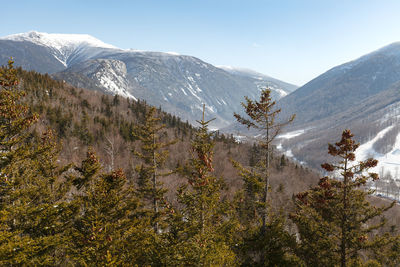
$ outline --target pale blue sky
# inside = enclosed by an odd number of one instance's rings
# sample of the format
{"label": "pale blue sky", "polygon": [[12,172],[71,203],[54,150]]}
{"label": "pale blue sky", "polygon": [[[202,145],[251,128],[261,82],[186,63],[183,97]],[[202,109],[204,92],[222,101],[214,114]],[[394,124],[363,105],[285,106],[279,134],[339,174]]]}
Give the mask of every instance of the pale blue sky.
{"label": "pale blue sky", "polygon": [[1,1],[0,36],[34,30],[52,33],[85,33],[121,48],[130,48],[166,52],[171,51],[194,56],[216,65],[228,65],[253,69],[276,78],[299,85],[303,84],[329,69],[386,45],[400,40],[400,0],[291,0],[262,1],[258,0],[153,0],[134,1],[70,0],[66,1],[56,0],[19,0],[17,1]]}

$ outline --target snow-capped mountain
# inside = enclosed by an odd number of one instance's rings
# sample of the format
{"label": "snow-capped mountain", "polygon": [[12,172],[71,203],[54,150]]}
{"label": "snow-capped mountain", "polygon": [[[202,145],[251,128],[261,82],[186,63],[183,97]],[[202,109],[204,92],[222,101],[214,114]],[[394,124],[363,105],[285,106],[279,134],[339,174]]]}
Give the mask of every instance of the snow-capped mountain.
{"label": "snow-capped mountain", "polygon": [[34,31],[30,32],[10,35],[5,37],[0,37],[0,40],[7,40],[17,42],[28,42],[48,48],[54,57],[66,67],[72,63],[75,58],[79,55],[84,56],[80,59],[90,58],[97,55],[101,50],[95,48],[110,49],[117,49],[113,46],[105,43],[89,35],[83,34],[54,34],[42,33]]}
{"label": "snow-capped mountain", "polygon": [[46,46],[57,49],[61,52],[76,49],[77,47],[86,45],[88,46],[106,48],[116,48],[115,46],[105,43],[89,35],[85,34],[52,34],[34,31],[30,31],[32,32],[24,33],[14,34],[3,37],[0,37],[1,40],[22,41],[27,41]]}
{"label": "snow-capped mountain", "polygon": [[345,110],[364,101],[365,99],[388,89],[394,83],[400,80],[400,43],[394,43],[392,44],[352,61],[333,68],[309,82],[288,96],[279,101],[287,114],[297,113],[296,123],[301,123],[310,122],[324,118]]}
{"label": "snow-capped mountain", "polygon": [[393,175],[400,170],[400,129],[399,124],[400,120],[400,43],[394,43],[355,60],[336,67],[321,75],[278,102],[285,114],[296,114],[296,123],[288,127],[290,138],[280,138],[280,148],[301,161],[316,167],[327,160],[327,144],[337,142],[343,129],[349,129],[355,134],[355,138],[361,145],[356,155],[360,161],[372,156],[379,160],[379,166],[374,170],[385,174],[389,172]]}
{"label": "snow-capped mountain", "polygon": [[12,55],[16,63],[26,69],[52,74],[54,78],[62,79],[74,85],[88,88],[137,99],[143,99],[154,106],[160,106],[165,110],[193,122],[199,117],[201,107],[205,102],[207,116],[216,118],[213,126],[218,128],[226,126],[233,122],[233,112],[241,112],[240,103],[245,95],[254,98],[258,97],[261,89],[269,86],[273,91],[274,98],[278,99],[292,91],[296,87],[272,78],[260,75],[245,75],[218,68],[197,58],[173,53],[150,52],[134,50],[124,50],[105,43],[89,35],[69,34],[51,34],[35,32],[29,32],[0,38],[0,64],[5,64]]}

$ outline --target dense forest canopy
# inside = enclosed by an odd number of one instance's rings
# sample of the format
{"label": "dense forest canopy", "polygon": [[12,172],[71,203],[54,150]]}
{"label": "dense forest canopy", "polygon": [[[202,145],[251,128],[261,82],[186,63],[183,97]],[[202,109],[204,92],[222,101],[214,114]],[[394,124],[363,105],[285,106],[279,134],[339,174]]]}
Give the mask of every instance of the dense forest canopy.
{"label": "dense forest canopy", "polygon": [[[6,266],[34,265],[61,266],[228,266],[396,266],[399,261],[399,239],[395,221],[384,219],[395,207],[389,204],[374,206],[370,191],[364,186],[369,179],[377,180],[379,176],[367,170],[377,164],[373,159],[357,163],[354,155],[357,145],[350,131],[344,131],[340,141],[329,147],[329,154],[340,158],[336,162],[323,164],[324,169],[334,174],[317,180],[318,174],[274,152],[270,140],[245,144],[237,143],[233,137],[208,130],[209,119],[200,114],[196,127],[143,102],[76,88],[61,81],[54,81],[49,76],[13,68],[12,61],[0,71],[0,264]],[[266,89],[261,96],[260,103],[273,106]]]}

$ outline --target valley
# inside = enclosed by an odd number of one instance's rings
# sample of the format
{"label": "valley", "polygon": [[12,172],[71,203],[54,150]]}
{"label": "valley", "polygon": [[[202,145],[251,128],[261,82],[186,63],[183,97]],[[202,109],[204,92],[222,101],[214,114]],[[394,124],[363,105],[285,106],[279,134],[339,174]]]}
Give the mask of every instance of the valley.
{"label": "valley", "polygon": [[[239,141],[252,140],[260,133],[245,130],[235,122],[232,115],[236,112],[243,114],[241,103],[245,95],[254,100],[262,89],[269,88],[282,110],[281,119],[287,118],[290,114],[296,114],[296,120],[284,130],[289,132],[278,137],[277,149],[300,164],[320,170],[320,164],[329,159],[323,152],[327,145],[344,129],[352,129],[364,152],[357,152],[360,159],[365,160],[369,155],[380,159],[378,165],[374,170],[387,177],[392,185],[397,184],[398,174],[396,152],[399,148],[396,140],[399,132],[397,127],[400,110],[400,43],[392,44],[352,61],[333,68],[300,87],[289,84],[251,70],[226,66],[214,66],[194,57],[180,55],[175,53],[167,53],[120,49],[88,35],[47,34],[34,31],[0,38],[0,63],[4,63],[12,55],[17,65],[43,73],[49,73],[52,77],[69,83],[78,87],[137,100],[141,99],[170,113],[194,125],[204,102],[206,106],[206,115],[215,119],[209,127],[237,136]],[[39,60],[37,51],[41,51]]]}
{"label": "valley", "polygon": [[[0,63],[6,65],[0,69],[0,165],[2,178],[0,200],[0,263],[6,265],[34,264],[57,266],[101,265],[182,266],[317,266],[355,258],[362,264],[377,263],[393,267],[398,261],[399,234],[400,168],[400,43],[395,43],[347,63],[333,68],[300,87],[245,68],[212,65],[195,57],[170,53],[120,49],[86,34],[50,34],[33,31],[0,37]],[[350,240],[338,232],[356,236]],[[345,244],[346,253],[339,253]]]}

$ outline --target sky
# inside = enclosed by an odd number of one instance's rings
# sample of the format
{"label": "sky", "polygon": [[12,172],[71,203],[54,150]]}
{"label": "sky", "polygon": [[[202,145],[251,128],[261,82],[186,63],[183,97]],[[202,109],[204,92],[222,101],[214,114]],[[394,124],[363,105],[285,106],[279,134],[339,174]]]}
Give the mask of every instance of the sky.
{"label": "sky", "polygon": [[0,36],[31,31],[54,33],[76,33],[89,34],[105,42],[124,49],[130,49],[170,52],[194,56],[214,65],[225,65],[252,69],[262,73],[300,86],[333,67],[355,59],[367,53],[394,42],[400,41],[400,1],[394,0],[255,0],[134,0],[127,1],[79,0],[26,0],[10,1],[0,0],[2,10],[0,20]]}

